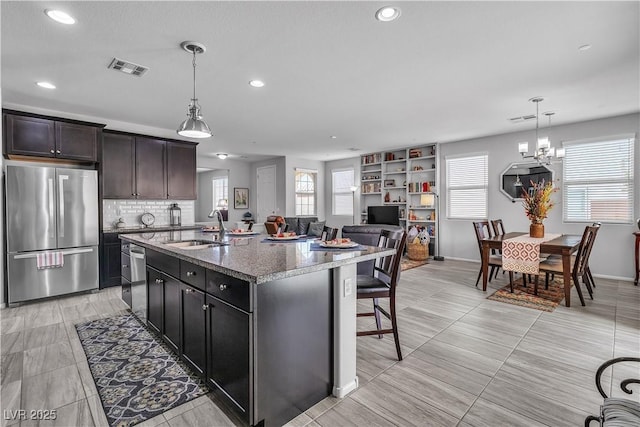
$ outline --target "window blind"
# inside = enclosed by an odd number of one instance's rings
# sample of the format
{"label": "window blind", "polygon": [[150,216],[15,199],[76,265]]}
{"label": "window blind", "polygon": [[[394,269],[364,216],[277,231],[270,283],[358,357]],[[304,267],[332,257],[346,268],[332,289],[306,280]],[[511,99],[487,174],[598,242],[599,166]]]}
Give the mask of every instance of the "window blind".
{"label": "window blind", "polygon": [[354,169],[344,169],[342,170],[332,170],[332,190],[333,206],[332,211],[333,215],[353,215],[354,208],[353,203],[353,195],[351,188],[354,184]]}
{"label": "window blind", "polygon": [[563,162],[563,220],[567,222],[591,222],[595,221],[615,223],[631,223],[633,218],[634,144],[636,140],[632,137],[612,138],[606,140],[582,142],[578,141],[565,143],[565,158]]}
{"label": "window blind", "polygon": [[447,204],[447,217],[453,219],[485,219],[488,215],[488,156],[484,154],[464,157],[446,157],[446,166]]}

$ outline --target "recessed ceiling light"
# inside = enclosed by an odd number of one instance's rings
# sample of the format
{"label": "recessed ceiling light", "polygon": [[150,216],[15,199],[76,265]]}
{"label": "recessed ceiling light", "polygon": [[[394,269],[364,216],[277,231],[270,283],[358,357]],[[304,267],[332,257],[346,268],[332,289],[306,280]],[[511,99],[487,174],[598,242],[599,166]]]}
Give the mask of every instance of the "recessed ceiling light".
{"label": "recessed ceiling light", "polygon": [[68,25],[72,25],[76,22],[74,18],[68,14],[62,11],[58,10],[47,9],[43,12],[50,18],[60,23]]}
{"label": "recessed ceiling light", "polygon": [[590,44],[586,44],[581,46],[578,48],[578,50],[583,51],[589,50],[592,46]]}
{"label": "recessed ceiling light", "polygon": [[335,135],[331,135],[330,138],[333,139],[337,139],[337,136]]}
{"label": "recessed ceiling light", "polygon": [[252,80],[248,83],[253,87],[258,88],[264,87],[265,83],[263,81],[259,80]]}
{"label": "recessed ceiling light", "polygon": [[224,153],[217,153],[216,155],[219,159],[223,160],[227,158],[228,156],[228,154]]}
{"label": "recessed ceiling light", "polygon": [[392,21],[396,19],[400,16],[401,12],[399,8],[391,6],[386,6],[381,8],[376,12],[375,17],[380,21],[387,22]]}
{"label": "recessed ceiling light", "polygon": [[43,88],[50,89],[56,89],[56,86],[49,82],[43,81],[42,81],[35,83],[39,86]]}

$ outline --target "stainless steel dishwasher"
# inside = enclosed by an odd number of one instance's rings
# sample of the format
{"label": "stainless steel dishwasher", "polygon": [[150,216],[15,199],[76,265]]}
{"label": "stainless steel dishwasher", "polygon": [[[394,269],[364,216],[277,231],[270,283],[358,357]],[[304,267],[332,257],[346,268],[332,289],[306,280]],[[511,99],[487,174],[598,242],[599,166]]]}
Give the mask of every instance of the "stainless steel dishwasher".
{"label": "stainless steel dishwasher", "polygon": [[147,294],[146,271],[146,264],[145,251],[144,247],[130,244],[131,276],[131,289],[132,311],[138,318],[144,322],[146,322],[147,312]]}

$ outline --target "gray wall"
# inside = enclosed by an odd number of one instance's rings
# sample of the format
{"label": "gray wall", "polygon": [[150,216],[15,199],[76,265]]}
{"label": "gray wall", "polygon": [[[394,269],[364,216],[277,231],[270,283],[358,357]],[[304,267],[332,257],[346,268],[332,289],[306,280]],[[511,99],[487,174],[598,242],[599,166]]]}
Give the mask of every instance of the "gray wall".
{"label": "gray wall", "polygon": [[295,216],[295,169],[298,168],[313,170],[317,170],[317,175],[316,192],[317,196],[316,205],[316,216],[322,221],[325,217],[325,162],[298,158],[286,156],[286,194],[285,198],[286,206],[286,216]]}
{"label": "gray wall", "polygon": [[[328,226],[339,228],[341,230],[342,226],[353,224],[353,215],[333,215],[332,180],[332,170],[353,168],[354,170],[356,185],[358,185],[360,177],[360,156],[353,158],[325,162],[325,196],[326,218],[326,222]],[[360,191],[358,188],[356,196],[356,202],[354,207],[356,215],[356,220],[360,221]]]}
{"label": "gray wall", "polygon": [[[534,130],[530,129],[525,131],[444,144],[440,145],[441,167],[440,171],[441,195],[440,234],[443,238],[440,243],[440,253],[446,257],[475,260],[480,260],[479,252],[470,220],[450,220],[446,218],[446,183],[445,156],[482,152],[488,153],[489,169],[489,219],[502,218],[508,231],[517,231],[528,230],[529,224],[520,202],[513,203],[499,191],[500,174],[510,163],[521,161],[516,142],[529,140],[531,146],[534,142]],[[622,278],[630,278],[634,276],[633,239],[632,232],[638,229],[632,224],[603,224],[593,249],[590,265],[594,274]],[[636,133],[635,158],[635,216],[640,216],[640,152],[638,138],[640,130],[640,113],[559,126],[544,129],[550,138],[554,147],[558,147],[561,141],[567,141],[632,133]],[[559,190],[553,197],[557,203],[544,223],[546,232],[570,234],[583,234],[585,223],[562,223],[562,164],[552,165]]]}
{"label": "gray wall", "polygon": [[[249,163],[230,159],[221,160],[216,158],[203,158],[198,160],[198,167],[202,167],[214,169],[213,171],[198,173],[198,197],[195,208],[195,218],[196,222],[206,222],[217,221],[208,218],[213,203],[212,199],[211,180],[214,176],[228,175],[229,205],[229,224],[235,227],[235,222],[242,220],[242,215],[248,210],[237,210],[233,208],[233,187],[240,187],[251,188],[250,175],[251,167]],[[254,212],[250,203],[249,211]]]}

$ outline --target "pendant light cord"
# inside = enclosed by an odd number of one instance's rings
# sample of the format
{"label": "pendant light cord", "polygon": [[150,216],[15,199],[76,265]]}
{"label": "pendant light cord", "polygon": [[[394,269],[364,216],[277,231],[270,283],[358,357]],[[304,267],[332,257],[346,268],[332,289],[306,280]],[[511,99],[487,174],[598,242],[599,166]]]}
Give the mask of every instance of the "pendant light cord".
{"label": "pendant light cord", "polygon": [[193,96],[194,102],[196,99],[196,51],[194,47],[193,54],[193,62],[192,60],[193,68]]}

